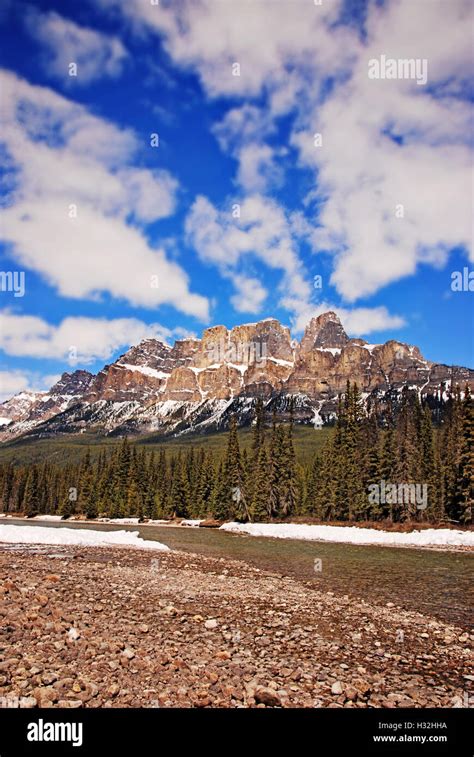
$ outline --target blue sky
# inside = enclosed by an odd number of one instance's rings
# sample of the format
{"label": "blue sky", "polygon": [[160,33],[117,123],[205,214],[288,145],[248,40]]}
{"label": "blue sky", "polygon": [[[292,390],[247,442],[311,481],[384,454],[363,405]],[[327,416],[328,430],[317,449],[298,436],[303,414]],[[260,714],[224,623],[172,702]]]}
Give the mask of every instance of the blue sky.
{"label": "blue sky", "polygon": [[[4,2],[0,16],[1,160],[1,271],[25,271],[25,296],[0,292],[0,397],[26,389],[46,388],[61,373],[80,366],[95,372],[144,337],[154,335],[170,341],[219,323],[229,326],[275,316],[299,337],[312,316],[329,309],[337,310],[349,334],[376,343],[395,338],[418,345],[428,360],[473,366],[473,292],[451,290],[452,272],[473,269],[472,222],[472,51],[469,31],[473,11],[469,0],[351,0],[241,0],[198,0],[152,4],[147,0],[91,0],[38,2]],[[370,79],[368,61],[382,58],[426,62],[426,83],[412,75]],[[316,275],[323,277],[321,289],[313,286]]]}

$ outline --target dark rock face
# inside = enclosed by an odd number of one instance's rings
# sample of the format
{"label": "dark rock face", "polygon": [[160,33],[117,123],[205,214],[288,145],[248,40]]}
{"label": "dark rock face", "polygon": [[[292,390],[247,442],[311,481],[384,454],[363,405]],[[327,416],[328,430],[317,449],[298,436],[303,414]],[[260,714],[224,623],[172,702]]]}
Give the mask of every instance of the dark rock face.
{"label": "dark rock face", "polygon": [[312,319],[306,328],[301,342],[300,347],[302,353],[310,352],[315,348],[342,348],[349,342],[349,338],[345,332],[339,319],[335,313],[331,311]]}
{"label": "dark rock face", "polygon": [[405,385],[424,394],[437,394],[452,386],[470,384],[474,390],[474,371],[464,367],[450,367],[425,360],[417,347],[393,340],[381,345],[371,345],[362,339],[349,339],[336,313],[329,312],[312,319],[299,343],[292,342],[289,330],[274,318],[229,329],[219,325],[205,330],[201,339],[181,339],[171,347],[156,339],[148,339],[131,348],[114,363],[106,366],[95,376],[80,370],[62,376],[59,382],[47,393],[22,393],[0,406],[2,421],[0,440],[6,440],[25,433],[42,435],[79,432],[89,428],[105,434],[140,433],[155,431],[172,434],[225,428],[231,413],[236,414],[241,424],[250,423],[257,398],[261,398],[281,416],[287,415],[290,397],[294,400],[296,422],[310,423],[334,417],[338,394],[344,391],[348,380],[356,383],[364,394],[399,393]]}
{"label": "dark rock face", "polygon": [[28,430],[38,422],[42,422],[67,409],[83,399],[95,377],[90,373],[84,370],[78,370],[71,373],[63,373],[59,381],[50,388],[49,392],[21,392],[0,406],[0,416],[10,423],[3,423],[6,430],[1,437],[6,434],[9,439],[15,432],[17,424],[25,424],[24,430]]}

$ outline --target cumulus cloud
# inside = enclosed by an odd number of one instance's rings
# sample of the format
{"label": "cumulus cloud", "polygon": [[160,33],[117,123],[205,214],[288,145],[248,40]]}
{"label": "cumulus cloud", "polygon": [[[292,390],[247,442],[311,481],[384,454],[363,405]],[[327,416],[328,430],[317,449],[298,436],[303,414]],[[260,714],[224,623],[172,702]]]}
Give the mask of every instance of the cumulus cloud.
{"label": "cumulus cloud", "polygon": [[[452,247],[464,246],[473,260],[471,217],[472,207],[470,134],[472,130],[470,101],[466,95],[472,66],[472,3],[468,0],[418,2],[399,0],[368,4],[364,35],[356,27],[339,23],[344,4],[338,0],[317,5],[306,0],[260,0],[235,5],[230,13],[227,4],[208,0],[188,0],[157,9],[135,0],[123,5],[116,0],[100,0],[103,7],[115,7],[136,24],[159,36],[176,64],[196,71],[208,96],[240,97],[244,104],[231,110],[214,130],[222,147],[239,161],[236,179],[245,190],[263,192],[275,181],[275,153],[266,140],[274,125],[271,120],[288,113],[294,117],[291,144],[298,152],[301,166],[314,170],[312,233],[308,236],[315,251],[328,250],[334,253],[333,285],[348,303],[371,295],[392,282],[416,273],[419,264],[444,265]],[[429,79],[424,87],[411,80],[368,79],[368,61],[381,56],[398,59],[426,59]],[[315,148],[314,133],[322,134],[323,146]],[[240,63],[240,76],[232,76],[232,62]]]}
{"label": "cumulus cloud", "polygon": [[[53,11],[42,13],[32,7],[25,12],[25,25],[30,34],[42,45],[44,51],[43,64],[46,72],[68,86],[75,84],[84,86],[102,77],[116,77],[120,75],[128,55],[121,41],[116,37],[112,37],[92,29],[81,26]],[[77,76],[69,76],[69,67],[72,62],[77,65]]]}
{"label": "cumulus cloud", "polygon": [[268,294],[267,290],[262,285],[258,279],[244,276],[239,274],[235,274],[231,277],[237,293],[231,297],[231,303],[237,312],[259,313],[260,312]]}
{"label": "cumulus cloud", "polygon": [[[213,0],[186,0],[157,7],[139,0],[130,0],[126,3],[116,0],[99,0],[101,7],[118,10],[136,26],[161,35],[166,49],[178,65],[195,68],[204,87],[209,96],[258,96],[265,88],[275,93],[283,91],[278,101],[281,109],[286,99],[289,106],[288,89],[295,86],[290,73],[298,66],[311,73],[313,87],[320,83],[326,74],[334,75],[343,70],[356,39],[354,33],[345,27],[333,28],[343,5],[342,0],[334,0],[317,5],[307,0],[254,0],[233,5]],[[239,75],[233,75],[233,63],[240,65]]]}
{"label": "cumulus cloud", "polygon": [[236,177],[236,183],[249,193],[262,192],[270,187],[274,188],[281,183],[283,176],[282,168],[278,164],[278,157],[285,152],[284,148],[276,149],[270,146],[263,140],[275,131],[275,124],[268,109],[260,108],[245,103],[243,106],[231,108],[220,121],[212,129],[222,150],[232,155],[238,162],[238,169]]}
{"label": "cumulus cloud", "polygon": [[139,306],[154,308],[162,304],[170,304],[182,312],[206,320],[208,316],[208,300],[190,291],[188,276],[178,263],[168,259],[165,250],[150,247],[139,225],[160,219],[174,212],[178,183],[167,171],[138,168],[130,164],[139,147],[135,135],[91,114],[83,107],[43,87],[35,87],[4,70],[0,75],[2,91],[2,134],[11,163],[15,170],[13,186],[2,214],[2,233],[19,263],[38,272],[63,295],[76,298],[96,298],[105,292]]}
{"label": "cumulus cloud", "polygon": [[[472,23],[472,4],[463,0],[456,0],[448,6],[437,1],[415,4],[397,0],[370,11],[367,42],[360,49],[349,79],[338,87],[322,106],[316,105],[293,132],[293,144],[298,148],[302,164],[313,167],[317,173],[317,196],[324,204],[312,237],[314,250],[329,249],[335,253],[335,264],[331,282],[347,301],[370,295],[391,282],[415,273],[420,262],[443,266],[452,247],[462,245],[472,254],[472,154],[469,146],[471,106],[465,99],[453,97],[452,88],[444,85],[457,77],[466,81],[472,56],[469,27]],[[427,59],[429,84],[425,87],[406,79],[368,79],[368,62],[383,55],[393,58]],[[323,145],[316,149],[312,139],[314,130],[322,134]]]}
{"label": "cumulus cloud", "polygon": [[67,317],[58,324],[51,324],[37,316],[16,314],[4,309],[0,314],[0,348],[8,355],[12,356],[62,360],[80,364],[87,364],[99,360],[107,360],[119,350],[138,343],[144,338],[153,337],[165,342],[173,335],[173,331],[156,323],[148,324],[134,318],[121,318],[108,320],[104,318]]}
{"label": "cumulus cloud", "polygon": [[292,235],[291,222],[284,210],[275,200],[258,195],[250,195],[241,202],[239,218],[234,216],[230,208],[220,211],[204,196],[197,197],[187,217],[185,226],[189,244],[193,246],[203,261],[217,265],[222,274],[232,277],[238,289],[233,303],[238,302],[242,292],[242,280],[247,293],[242,300],[248,303],[250,295],[252,303],[251,312],[256,312],[265,299],[264,289],[251,277],[240,278],[235,274],[240,274],[239,266],[245,266],[246,262],[255,257],[269,268],[282,271],[281,290],[287,294],[305,299],[309,298],[311,291],[310,287],[304,276],[304,269],[298,254],[296,242]]}

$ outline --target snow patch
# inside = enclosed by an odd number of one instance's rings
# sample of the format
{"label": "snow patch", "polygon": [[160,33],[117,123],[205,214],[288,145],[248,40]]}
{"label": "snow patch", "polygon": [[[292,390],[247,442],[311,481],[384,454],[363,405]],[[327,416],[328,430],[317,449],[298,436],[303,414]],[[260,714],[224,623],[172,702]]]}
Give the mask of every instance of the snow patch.
{"label": "snow patch", "polygon": [[288,366],[288,367],[292,367],[294,366],[294,362],[282,359],[271,357],[267,358],[267,359],[279,365]]}
{"label": "snow patch", "polygon": [[50,521],[54,522],[55,521],[61,521],[63,516],[59,515],[38,515],[31,519],[31,520]]}
{"label": "snow patch", "polygon": [[333,356],[340,355],[341,351],[341,348],[317,347],[318,351],[322,351],[331,353]]}
{"label": "snow patch", "polygon": [[122,367],[128,370],[133,371],[139,372],[150,377],[161,379],[168,378],[170,375],[170,373],[165,372],[150,368],[150,367],[125,363],[117,363]]}
{"label": "snow patch", "polygon": [[58,528],[50,528],[34,526],[24,526],[6,525],[0,524],[0,542],[19,544],[41,544],[95,546],[130,546],[144,549],[169,551],[169,547],[156,541],[146,541],[140,537],[138,532],[119,531],[111,532],[106,532],[84,529]]}
{"label": "snow patch", "polygon": [[221,525],[221,530],[239,533],[244,533],[254,536],[301,540],[310,540],[348,543],[364,545],[371,544],[377,545],[424,546],[474,546],[474,533],[448,529],[429,529],[407,533],[390,532],[372,529],[344,526],[332,526],[289,524],[270,524],[266,523],[242,524],[232,522]]}

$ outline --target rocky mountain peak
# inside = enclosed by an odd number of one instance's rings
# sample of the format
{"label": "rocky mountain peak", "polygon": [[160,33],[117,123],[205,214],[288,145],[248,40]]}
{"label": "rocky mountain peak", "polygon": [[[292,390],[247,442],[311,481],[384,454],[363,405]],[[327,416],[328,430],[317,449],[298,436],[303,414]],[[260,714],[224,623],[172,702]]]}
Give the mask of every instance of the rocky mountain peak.
{"label": "rocky mountain peak", "polygon": [[167,344],[155,338],[148,338],[143,340],[137,345],[132,347],[115,361],[120,364],[139,365],[148,365],[149,367],[158,368],[158,364],[162,365],[170,353],[171,349]]}
{"label": "rocky mountain peak", "polygon": [[309,352],[315,348],[340,349],[344,347],[350,340],[346,333],[338,316],[333,311],[329,311],[311,319],[305,330],[300,347],[303,353]]}
{"label": "rocky mountain peak", "polygon": [[48,393],[50,395],[74,395],[83,394],[87,389],[89,385],[94,378],[94,375],[85,370],[79,369],[71,373],[64,372],[59,380],[51,388]]}

